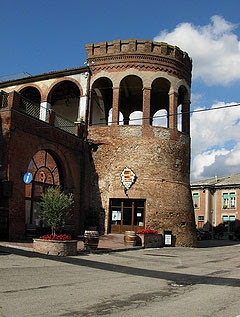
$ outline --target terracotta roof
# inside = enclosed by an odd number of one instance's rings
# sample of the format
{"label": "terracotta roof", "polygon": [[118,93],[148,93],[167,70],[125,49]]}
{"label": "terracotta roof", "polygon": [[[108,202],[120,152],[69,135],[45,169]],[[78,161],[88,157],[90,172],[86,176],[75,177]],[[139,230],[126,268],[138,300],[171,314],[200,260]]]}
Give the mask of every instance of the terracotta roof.
{"label": "terracotta roof", "polygon": [[191,187],[206,186],[216,186],[214,187],[222,186],[239,185],[240,187],[240,174],[232,174],[234,175],[222,176],[216,176],[213,178],[211,178],[191,183]]}
{"label": "terracotta roof", "polygon": [[58,77],[74,74],[79,73],[85,72],[89,72],[89,67],[87,66],[80,66],[82,67],[71,68],[62,70],[52,71],[46,73],[35,75],[31,75],[27,77],[24,77],[16,79],[4,81],[0,81],[0,88],[9,87],[7,86],[31,82],[41,80]]}

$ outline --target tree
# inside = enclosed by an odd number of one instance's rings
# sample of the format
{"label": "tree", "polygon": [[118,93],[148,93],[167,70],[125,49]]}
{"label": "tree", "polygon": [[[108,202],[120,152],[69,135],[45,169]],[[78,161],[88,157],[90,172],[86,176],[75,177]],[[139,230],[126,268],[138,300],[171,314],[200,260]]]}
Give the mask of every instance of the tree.
{"label": "tree", "polygon": [[70,207],[74,202],[73,197],[73,193],[68,195],[61,191],[59,187],[49,187],[46,193],[41,194],[41,201],[40,206],[41,204],[40,218],[48,223],[52,230],[52,234],[55,235],[56,231],[60,231],[64,226],[66,218],[70,212]]}

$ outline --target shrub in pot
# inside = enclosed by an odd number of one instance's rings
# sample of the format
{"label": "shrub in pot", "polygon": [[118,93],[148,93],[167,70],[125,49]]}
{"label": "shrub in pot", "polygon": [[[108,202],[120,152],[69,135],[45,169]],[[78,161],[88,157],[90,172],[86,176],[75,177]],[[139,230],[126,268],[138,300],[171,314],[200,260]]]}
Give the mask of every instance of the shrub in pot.
{"label": "shrub in pot", "polygon": [[54,255],[75,255],[77,251],[77,240],[71,240],[71,235],[61,235],[55,233],[57,232],[61,232],[64,226],[66,218],[70,212],[70,208],[73,203],[73,194],[66,194],[60,190],[60,187],[49,187],[46,193],[42,193],[40,206],[41,204],[40,218],[45,221],[51,227],[52,233],[51,235],[46,235],[38,239],[34,239],[33,248],[38,252]]}

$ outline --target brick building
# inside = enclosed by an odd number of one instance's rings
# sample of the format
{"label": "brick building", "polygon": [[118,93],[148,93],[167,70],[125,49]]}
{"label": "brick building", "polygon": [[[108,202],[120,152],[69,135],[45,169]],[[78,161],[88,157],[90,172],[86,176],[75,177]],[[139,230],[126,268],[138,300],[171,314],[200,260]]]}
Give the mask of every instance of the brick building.
{"label": "brick building", "polygon": [[232,234],[236,229],[240,227],[240,174],[235,174],[235,175],[216,177],[192,183],[191,186],[195,215],[196,227],[208,230],[212,230],[222,224],[226,234]]}
{"label": "brick building", "polygon": [[[0,136],[1,150],[1,208],[0,221],[1,231],[11,239],[24,237],[26,232],[39,225],[38,216],[40,194],[49,186],[61,184],[66,192],[73,192],[75,197],[74,216],[69,225],[76,235],[82,232],[90,222],[91,217],[96,221],[100,231],[121,233],[127,230],[136,230],[140,228],[149,227],[160,231],[171,230],[177,245],[192,246],[196,241],[193,209],[189,182],[190,142],[189,130],[190,122],[190,92],[192,63],[187,54],[176,47],[163,43],[135,40],[126,40],[86,45],[88,66],[18,79],[0,83],[1,95],[0,109],[1,127]],[[32,175],[33,179],[29,184],[23,182],[24,175]]]}

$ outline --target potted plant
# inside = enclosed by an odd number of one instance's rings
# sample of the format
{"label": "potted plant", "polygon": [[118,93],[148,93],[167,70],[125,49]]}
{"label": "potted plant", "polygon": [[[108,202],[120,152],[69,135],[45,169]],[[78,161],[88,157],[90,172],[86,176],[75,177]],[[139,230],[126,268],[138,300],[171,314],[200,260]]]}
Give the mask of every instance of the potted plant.
{"label": "potted plant", "polygon": [[73,203],[73,194],[66,195],[62,190],[61,192],[60,187],[49,187],[46,193],[42,193],[40,206],[41,206],[40,214],[40,218],[48,224],[51,228],[52,234],[43,236],[38,239],[34,239],[33,243],[33,247],[35,251],[46,254],[53,255],[76,255],[77,251],[77,241],[72,239],[71,235],[57,234],[55,232],[61,232],[64,226],[66,218],[70,212],[70,208]]}
{"label": "potted plant", "polygon": [[158,233],[158,231],[153,229],[147,228],[145,229],[140,229],[135,233],[140,237],[142,244],[142,246],[145,248],[161,247],[163,243],[162,240],[162,235]]}

